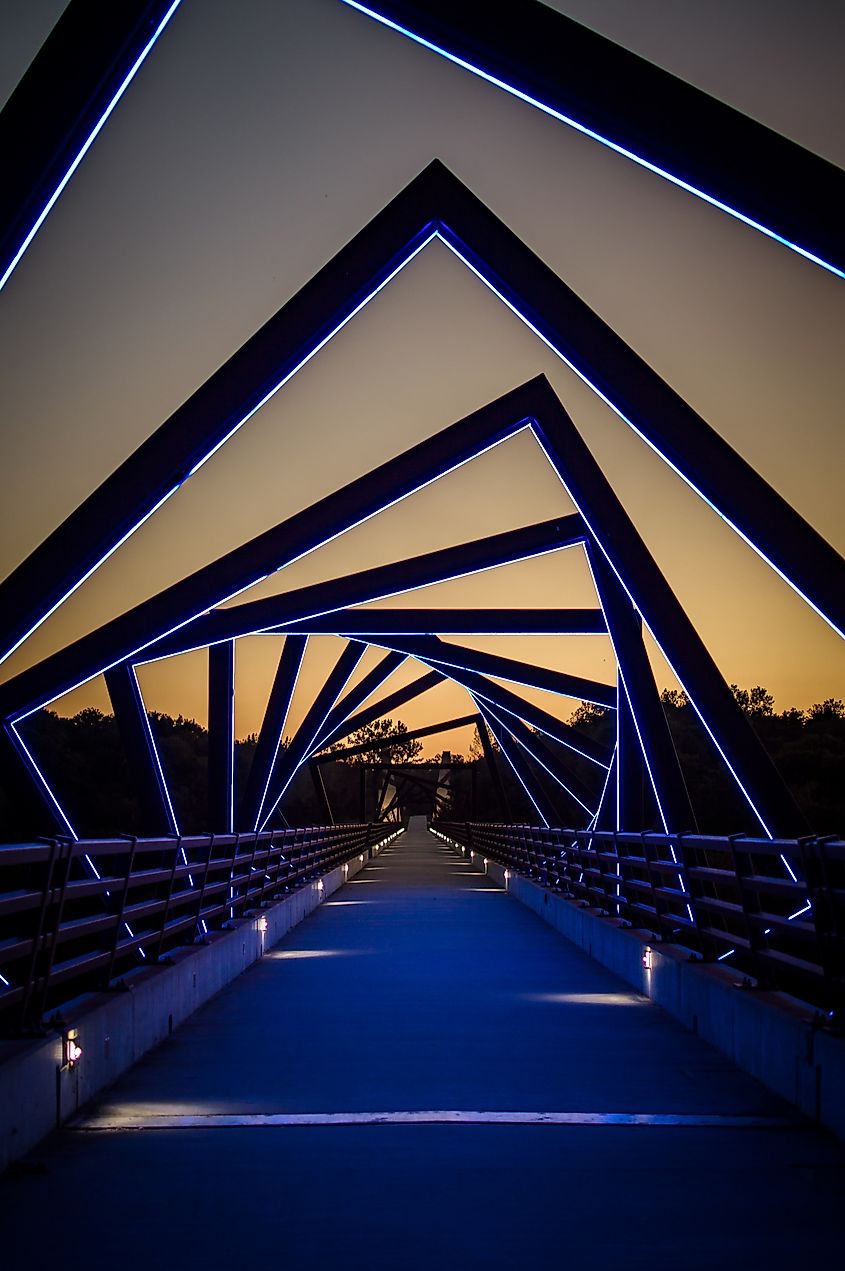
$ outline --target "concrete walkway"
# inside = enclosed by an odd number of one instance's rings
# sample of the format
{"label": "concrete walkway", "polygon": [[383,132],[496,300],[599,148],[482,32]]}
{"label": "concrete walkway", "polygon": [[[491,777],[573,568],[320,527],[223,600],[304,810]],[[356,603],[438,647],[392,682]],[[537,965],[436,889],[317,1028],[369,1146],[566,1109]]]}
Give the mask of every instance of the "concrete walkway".
{"label": "concrete walkway", "polygon": [[[842,1252],[845,1154],[835,1142],[804,1126],[760,1086],[580,952],[421,828],[414,828],[123,1079],[89,1115],[89,1125],[117,1124],[119,1130],[65,1130],[0,1184],[7,1271],[50,1264],[73,1248],[75,1261],[90,1268],[229,1267],[246,1262],[280,1268],[520,1268],[682,1265],[688,1268],[739,1267],[752,1258],[771,1268],[795,1268]],[[348,1124],[324,1114],[430,1112],[473,1113],[453,1124]],[[495,1113],[594,1113],[593,1124],[496,1124]],[[606,1113],[656,1114],[655,1126],[610,1125]]]}

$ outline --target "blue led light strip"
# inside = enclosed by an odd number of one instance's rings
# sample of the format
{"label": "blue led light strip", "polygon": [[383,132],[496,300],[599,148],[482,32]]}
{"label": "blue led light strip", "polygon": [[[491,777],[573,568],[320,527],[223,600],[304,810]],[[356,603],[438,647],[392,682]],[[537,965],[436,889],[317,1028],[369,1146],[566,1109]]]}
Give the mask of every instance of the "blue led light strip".
{"label": "blue led light strip", "polygon": [[144,704],[143,697],[137,678],[135,666],[130,666],[129,670],[135,685],[140,703],[140,719],[146,735],[148,749],[153,758],[161,789],[166,802],[170,832],[178,836],[180,832],[175,812],[155,739],[152,732],[149,715]]}
{"label": "blue led light strip", "polygon": [[[480,697],[486,702],[493,701],[478,686],[470,690],[459,676],[461,671],[472,677],[472,683],[477,685],[478,680],[484,681],[487,677],[476,671],[469,671],[459,664],[440,660],[430,656],[415,653],[411,655],[422,665],[439,672],[466,690],[473,699]],[[573,741],[564,741],[561,736],[546,731],[539,725],[532,722],[532,726],[538,732],[580,755],[589,762],[605,770],[609,768],[609,764],[579,749]],[[358,641],[387,650],[393,650],[397,647],[384,641],[384,637],[378,636],[364,640],[359,636],[350,636],[351,641]],[[507,709],[494,703],[498,710]],[[553,548],[552,551],[567,550],[564,548]],[[512,711],[515,717],[519,718],[516,711]],[[459,673],[451,674],[450,669]],[[547,550],[536,555],[546,554]]]}
{"label": "blue led light strip", "polygon": [[[359,663],[355,662],[350,669],[318,725],[314,730],[308,743],[304,748],[303,756],[298,762],[273,801],[269,809],[263,817],[259,814],[259,829],[263,831],[274,812],[281,802],[285,793],[299,770],[315,751],[315,746],[336,703],[338,698],[345,688]],[[262,806],[266,799],[266,787]]]}
{"label": "blue led light strip", "polygon": [[0,292],[3,289],[39,230],[99,134],[178,7],[182,0],[174,0],[130,69],[89,135],[35,221],[0,279]]}
{"label": "blue led light strip", "polygon": [[[504,756],[535,810],[544,827],[548,827],[548,821],[537,804],[531,792],[518,771],[506,747],[503,743],[498,729],[494,728],[488,716],[478,703],[475,697],[471,694],[480,714],[499,745],[500,751]],[[484,704],[489,708],[489,702]]]}
{"label": "blue led light strip", "polygon": [[[435,238],[441,242],[606,405],[633,431],[771,568],[843,639],[845,634],[781,569],[672,462],[584,372],[561,351],[507,296],[438,229],[423,240],[352,310],[292,368],[190,470],[185,480],[195,473],[304,366],[412,260]],[[182,486],[179,481],[149,510],[79,579],[7,650],[0,657],[0,664],[25,641],[50,616]],[[293,563],[326,543],[321,543],[284,564]],[[393,505],[387,504],[372,515]],[[261,580],[256,578],[248,587]]]}
{"label": "blue led light strip", "polygon": [[[530,426],[527,421],[516,421],[511,432],[486,445],[432,477],[370,512],[295,556],[285,560],[274,572],[278,572],[307,556],[385,511],[507,441]],[[192,614],[128,652],[124,652],[115,660],[34,705],[30,704],[13,714],[14,723],[20,721],[123,662],[130,661],[137,665],[158,660],[155,655],[145,659],[138,656],[153,645],[174,634],[211,609],[207,607]],[[247,582],[228,595],[218,598],[213,606],[219,608],[270,576],[265,574]],[[419,586],[430,586],[459,579],[470,574],[500,567],[502,563],[494,565],[482,565],[474,569]],[[565,549],[557,546],[539,549],[503,563],[508,564]],[[370,597],[357,603],[372,603],[417,588],[406,588]],[[239,636],[254,634],[286,634],[283,624],[278,630],[263,628],[257,631],[240,631]],[[207,648],[208,643],[179,649],[179,654]],[[330,609],[307,617],[319,617],[335,611]]]}
{"label": "blue led light strip", "polygon": [[[0,665],[18,648],[121,546],[174,495],[184,482],[192,476],[266,404],[337,334],[417,256],[436,234],[434,232],[421,242],[326,335],[305,354],[296,365],[292,368],[192,467],[183,479],[176,484],[150,509],[114,544],[8,649],[0,655]],[[284,564],[293,563],[309,552],[305,552]],[[250,586],[262,579],[256,579]]]}
{"label": "blue led light strip", "polygon": [[[726,766],[737,786],[769,839],[775,838],[773,834],[726,754],[722,746],[693,697],[684,686],[680,677],[650,627],[639,605],[613,561],[590,520],[573,496],[544,447],[541,438],[535,433],[539,445],[568,495],[578,509],[589,529],[594,540],[635,609],[670,669],[677,679]],[[664,827],[669,832],[657,794],[647,755],[643,745],[636,714],[632,706],[631,713],[640,742],[643,755]]]}
{"label": "blue led light strip", "polygon": [[661,167],[536,98],[390,19],[356,0],[343,0],[344,3],[398,33],[582,134],[723,212],[840,278],[845,278],[844,271],[737,209]]}
{"label": "blue led light strip", "polygon": [[[598,812],[593,810],[574,793],[565,782],[530,746],[528,742],[520,738],[516,741],[534,761],[540,767],[594,820]],[[494,707],[487,701],[487,712],[499,722],[502,727],[508,728],[508,716],[518,719],[519,717],[502,707]]]}
{"label": "blue led light strip", "polygon": [[614,412],[619,419],[647,444],[660,459],[717,515],[820,617],[844,640],[845,633],[828,615],[821,611],[796,583],[790,578],[718,507],[705,495],[686,473],[680,469],[637,427],[617,404],[610,398],[572,361],[475,265],[446,237],[438,232],[435,236],[534,334],[602,401]]}
{"label": "blue led light strip", "polygon": [[306,636],[305,643],[296,671],[288,698],[283,718],[280,723],[272,758],[268,766],[264,784],[257,807],[257,811],[252,828],[254,832],[258,831],[265,802],[276,763],[279,751],[284,734],[285,725],[287,721],[304,661],[310,636]]}
{"label": "blue led light strip", "polygon": [[8,721],[6,727],[18,751],[32,769],[36,779],[60,823],[64,826],[68,834],[74,841],[78,841],[78,836],[55,795],[41,769],[15,726],[16,722]]}

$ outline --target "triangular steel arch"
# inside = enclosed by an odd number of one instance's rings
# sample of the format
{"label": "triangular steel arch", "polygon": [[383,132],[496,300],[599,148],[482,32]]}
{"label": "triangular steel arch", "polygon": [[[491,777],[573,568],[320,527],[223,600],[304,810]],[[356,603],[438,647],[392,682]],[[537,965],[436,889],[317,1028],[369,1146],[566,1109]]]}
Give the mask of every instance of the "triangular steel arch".
{"label": "triangular steel arch", "polygon": [[[548,381],[539,376],[377,469],[378,481],[370,474],[225,556],[10,681],[0,692],[12,728],[23,716],[69,688],[68,667],[83,680],[120,663],[138,661],[139,648],[126,644],[127,630],[150,658],[201,646],[267,628],[266,609],[278,611],[279,598],[242,604],[193,618],[180,607],[189,601],[195,614],[224,577],[239,591],[254,578],[256,543],[272,557],[284,540],[288,562],[315,527],[357,524],[359,508],[348,492],[357,489],[371,502],[373,486],[379,489],[379,505],[385,506],[454,467],[455,458],[476,455],[519,428],[529,426],[579,511],[572,516],[435,553],[436,569],[430,563],[431,554],[369,572],[380,581],[389,576],[396,591],[454,576],[453,555],[462,573],[579,542],[586,544],[646,767],[665,829],[674,832],[694,827],[694,819],[651,673],[632,619],[636,611],[645,622],[682,685],[757,819],[769,837],[804,832],[804,820],[706,649]],[[379,592],[348,593],[349,578],[301,589],[298,616],[341,609],[351,601],[376,599]],[[320,702],[320,718],[297,760],[307,760],[335,703],[338,690]],[[432,659],[434,668],[473,690],[480,676]],[[377,637],[371,643],[417,656],[413,641]],[[360,589],[367,572],[355,575],[351,584]],[[514,714],[525,719],[526,710],[510,702]],[[180,637],[175,648],[168,634],[176,627]],[[493,711],[510,705],[500,698]],[[423,648],[424,663],[432,652]]]}
{"label": "triangular steel arch", "polygon": [[0,648],[6,658],[311,358],[436,236],[454,253],[767,561],[839,634],[845,636],[845,562],[813,528],[536,255],[438,160],[434,160],[185,402],[0,585],[0,609],[5,615]]}

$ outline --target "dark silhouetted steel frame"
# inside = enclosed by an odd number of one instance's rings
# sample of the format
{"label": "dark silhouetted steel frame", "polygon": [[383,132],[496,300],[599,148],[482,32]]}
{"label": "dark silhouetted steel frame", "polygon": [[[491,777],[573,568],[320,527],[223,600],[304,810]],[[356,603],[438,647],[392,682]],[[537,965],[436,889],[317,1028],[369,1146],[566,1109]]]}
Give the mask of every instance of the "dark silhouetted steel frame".
{"label": "dark silhouetted steel frame", "polygon": [[845,174],[829,161],[538,0],[413,0],[342,0],[346,4],[388,26],[692,193],[841,277],[845,277],[845,240],[841,212],[845,204]]}
{"label": "dark silhouetted steel frame", "polygon": [[[737,783],[767,834],[804,832],[804,821],[734,698],[635,529],[547,381],[539,376],[264,534],[9,681],[0,691],[13,731],[21,717],[81,677],[137,660],[139,640],[146,658],[168,655],[278,625],[280,618],[292,623],[388,594],[580,543],[586,545],[601,605],[615,645],[627,699],[664,829],[675,831],[696,828],[634,616],[634,604],[674,669]],[[378,506],[385,506],[528,426],[579,509],[577,514],[308,587],[286,596],[244,603],[192,618],[198,602],[240,591],[256,579],[256,557],[265,571],[273,561],[292,559],[330,527],[339,532],[373,510],[373,487],[379,490]],[[445,656],[449,661],[433,661],[433,667],[470,690],[480,707],[484,700],[537,727],[606,769],[612,760],[593,741],[459,663],[469,654],[425,636],[390,637],[379,635],[368,642],[426,661]],[[330,695],[331,676],[302,728],[270,775],[270,793],[252,829],[265,824],[298,767],[321,742],[341,685]],[[575,682],[547,671],[545,683],[576,692]],[[341,657],[352,666],[364,649],[359,635]],[[533,798],[543,818],[551,800]]]}
{"label": "dark silhouetted steel frame", "polygon": [[[439,238],[680,474],[841,634],[845,633],[845,562],[743,459],[442,164],[435,160],[380,213],[163,424],[0,585],[0,609],[5,615],[3,652],[16,646],[122,543],[434,237]],[[325,500],[287,523],[288,551],[272,530],[191,579],[122,617],[113,650],[99,665],[135,656],[142,649],[151,608],[170,613],[175,628],[233,593],[232,573],[241,578],[249,560],[253,582],[414,489],[413,458],[426,455],[430,469],[438,466],[427,442],[405,456],[404,474],[396,493],[383,500],[354,481],[345,491],[351,502],[349,517],[338,516],[339,505]],[[489,446],[514,432],[512,404],[505,395],[495,406],[510,422],[499,435],[481,411]],[[84,657],[75,678],[89,675]],[[477,454],[471,447],[452,464]]]}

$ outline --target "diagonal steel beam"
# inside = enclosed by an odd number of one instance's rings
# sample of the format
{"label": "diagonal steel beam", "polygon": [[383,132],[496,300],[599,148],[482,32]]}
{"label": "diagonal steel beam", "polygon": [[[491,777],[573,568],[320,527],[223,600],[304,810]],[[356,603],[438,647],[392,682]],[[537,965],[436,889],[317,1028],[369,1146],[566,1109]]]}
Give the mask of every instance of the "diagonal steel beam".
{"label": "diagonal steel beam", "polygon": [[364,648],[350,642],[344,648],[286,749],[278,754],[270,780],[269,791],[260,814],[258,829],[263,829],[272,814],[282,799],[297,770],[313,751],[314,743],[332,706],[344,687],[364,652]]}
{"label": "diagonal steel beam", "polygon": [[[712,658],[626,512],[553,390],[548,385],[537,391],[548,399],[534,422],[533,430],[560,480],[583,515],[602,554],[640,614],[686,692],[738,786],[765,832],[770,836],[792,837],[807,832],[806,822]],[[682,802],[677,809],[682,824],[669,826],[672,832],[691,825]],[[626,688],[635,716],[638,705],[632,684],[626,680]]]}
{"label": "diagonal steel beam", "polygon": [[75,840],[78,836],[68,815],[56,796],[31,749],[16,726],[7,722],[0,727],[0,763],[6,788],[15,789],[20,785],[22,789],[22,800],[28,812],[31,805],[35,817],[44,815],[51,830],[62,836],[67,836]]}
{"label": "diagonal steel beam", "polygon": [[559,754],[555,753],[539,733],[530,729],[518,716],[501,708],[496,708],[495,715],[536,764],[545,770],[557,785],[591,818],[595,813],[596,795],[581,780]]}
{"label": "diagonal steel beam", "polygon": [[655,798],[663,829],[668,832],[694,832],[698,827],[642,637],[641,621],[611,568],[598,548],[588,545],[588,554],[599,597],[607,618],[623,688],[624,702],[620,702],[620,713],[624,717],[617,739],[617,785],[620,823],[618,829],[639,831],[643,826],[627,819],[628,812],[634,810],[628,802],[631,791],[625,788],[628,778],[626,763],[631,748],[625,744],[629,711]]}
{"label": "diagonal steel beam", "polygon": [[545,825],[555,825],[560,819],[557,808],[531,768],[527,758],[490,702],[479,702],[479,708],[501,751],[538,814]]}
{"label": "diagonal steel beam", "polygon": [[313,762],[320,764],[346,759],[355,755],[375,750],[386,749],[399,743],[452,730],[476,723],[477,715],[474,713],[469,715],[436,724],[428,725],[386,738],[376,738],[332,753],[319,755]]}
{"label": "diagonal steel beam", "polygon": [[238,825],[241,830],[256,830],[261,814],[271,776],[283,735],[286,720],[295,689],[307,643],[307,636],[287,636],[281,653],[252,760],[238,815]]}
{"label": "diagonal steel beam", "polygon": [[124,665],[110,669],[105,675],[106,685],[136,791],[141,821],[141,832],[146,835],[179,834],[177,821],[155,740],[141,694],[134,668]]}
{"label": "diagonal steel beam", "polygon": [[0,113],[0,170],[4,175],[0,196],[0,285],[2,289],[179,6],[180,0],[122,0],[118,5],[107,0],[70,0],[41,48]]}
{"label": "diagonal steel beam", "polygon": [[[529,418],[525,410],[534,398],[529,384],[500,398],[263,533],[5,683],[0,690],[0,715],[6,716],[42,704],[122,660],[138,661],[138,655],[170,632],[184,628],[198,616],[381,510],[528,426]],[[529,545],[546,536],[549,551],[554,544],[555,523],[576,542],[578,517],[545,523],[545,529],[514,532],[512,539],[494,535],[492,551],[507,544],[513,554],[503,551],[503,559],[518,559],[517,545],[525,538],[528,554],[545,548]],[[452,549],[455,570],[489,567],[483,541],[467,547],[468,565],[460,565],[461,549]],[[329,607],[379,598],[378,593],[357,590],[351,577]],[[432,554],[414,560],[428,563],[419,578],[435,582],[446,575],[437,572]],[[192,646],[196,648],[216,640],[203,634]],[[412,566],[404,562],[394,588],[402,590],[402,572]],[[287,614],[287,620],[313,612]],[[219,638],[232,638],[231,628]],[[268,625],[260,620],[253,630]]]}
{"label": "diagonal steel beam", "polygon": [[538,0],[427,0],[343,0],[348,4],[667,180],[845,278],[845,240],[840,212],[845,203],[845,174],[829,162],[741,112]]}
{"label": "diagonal steel beam", "polygon": [[[391,637],[391,647],[402,649],[426,662],[446,668],[455,667],[470,670],[523,685],[542,689],[589,702],[610,709],[616,709],[616,690],[611,686],[573,675],[498,655],[472,649],[462,645],[447,644],[435,637]],[[371,644],[382,637],[372,637]]]}
{"label": "diagonal steel beam", "polygon": [[[438,161],[434,161],[292,298],[0,585],[0,610],[3,614],[2,655],[16,647],[338,331],[431,239],[437,236],[700,494],[841,634],[845,634],[845,562],[743,459],[474,195]],[[359,511],[346,520],[332,502],[334,517],[318,527],[314,519],[326,500],[294,520],[303,542],[291,556],[265,551],[265,537],[242,549],[232,583],[219,561],[210,574],[188,580],[188,593],[168,591],[161,613],[155,612],[161,596],[150,601],[138,629],[134,610],[122,620],[123,651],[108,658],[109,663],[131,657],[152,639],[242,588],[315,546],[412,489],[413,481],[400,482],[399,491],[374,505],[373,491],[380,488],[372,475],[356,485]],[[494,428],[480,445],[496,444]]]}
{"label": "diagonal steel beam", "polygon": [[235,657],[234,641],[228,641],[208,648],[208,827],[211,832],[233,833],[234,825],[234,739]]}
{"label": "diagonal steel beam", "polygon": [[[562,517],[383,565],[271,597],[213,610],[159,641],[155,641],[145,651],[143,660],[168,656],[223,639],[256,632],[284,632],[297,629],[297,622],[315,615],[331,614],[346,605],[380,599],[384,596],[444,581],[582,543],[588,533],[580,515]],[[339,626],[328,622],[332,634],[343,634]]]}
{"label": "diagonal steel beam", "polygon": [[329,714],[314,750],[322,748],[323,738],[332,734],[386,680],[406,661],[406,656],[398,652],[388,652],[367,675],[338,701]]}
{"label": "diagonal steel beam", "polygon": [[419,677],[410,684],[398,689],[379,701],[340,722],[330,734],[327,729],[321,736],[320,743],[323,748],[355,732],[442,683],[446,677],[440,671],[432,670]]}
{"label": "diagonal steel beam", "polygon": [[500,807],[501,816],[508,822],[511,818],[509,803],[494,747],[491,740],[489,730],[483,716],[479,713],[477,724],[477,730],[484,755]]}
{"label": "diagonal steel beam", "polygon": [[[488,701],[526,721],[568,749],[574,751],[598,766],[607,769],[611,756],[607,748],[525,700],[514,693],[475,671],[462,668],[455,664],[445,665],[435,664],[446,676],[467,689],[475,700]],[[407,652],[413,652],[410,641],[402,640],[400,647]],[[414,653],[424,664],[429,665],[429,658],[422,653]],[[482,713],[486,715],[481,705]]]}

